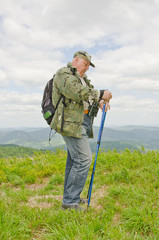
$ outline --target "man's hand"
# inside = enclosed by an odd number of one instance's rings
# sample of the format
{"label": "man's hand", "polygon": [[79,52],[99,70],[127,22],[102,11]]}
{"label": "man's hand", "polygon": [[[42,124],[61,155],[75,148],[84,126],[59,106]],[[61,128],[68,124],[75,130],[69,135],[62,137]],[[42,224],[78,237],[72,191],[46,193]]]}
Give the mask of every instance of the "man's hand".
{"label": "man's hand", "polygon": [[104,90],[102,98],[102,100],[104,100],[109,103],[109,102],[112,97],[112,93],[108,90]]}
{"label": "man's hand", "polygon": [[106,113],[109,108],[110,111],[110,104],[109,103],[104,101],[105,100],[100,100],[99,105],[99,106],[101,110],[102,111],[103,111],[103,107],[105,103],[106,104],[105,111]]}

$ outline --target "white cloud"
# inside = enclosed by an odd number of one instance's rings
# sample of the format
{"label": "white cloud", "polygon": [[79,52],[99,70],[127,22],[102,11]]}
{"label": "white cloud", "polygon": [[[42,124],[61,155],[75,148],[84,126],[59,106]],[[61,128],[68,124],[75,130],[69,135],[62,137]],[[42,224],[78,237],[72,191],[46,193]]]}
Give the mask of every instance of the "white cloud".
{"label": "white cloud", "polygon": [[104,53],[99,52],[95,59],[97,71],[92,73],[92,78],[97,79],[98,84],[101,85],[104,83],[104,79],[110,86],[116,85],[115,86],[120,89],[126,89],[133,90],[131,89],[146,90],[150,90],[159,91],[159,72],[158,68],[159,62],[159,50],[154,53],[154,49],[151,51],[146,52],[146,49],[142,48],[139,46],[133,46],[129,45],[131,46],[126,46],[116,50],[111,50],[103,52]]}
{"label": "white cloud", "polygon": [[116,110],[115,111],[120,109],[123,112],[138,112],[142,113],[147,112],[155,112],[159,113],[159,103],[157,100],[150,98],[137,98],[131,95],[123,95],[125,96],[117,97],[116,98],[111,100],[112,109]]}
{"label": "white cloud", "polygon": [[23,105],[21,106],[28,105],[37,105],[41,102],[42,98],[41,94],[39,93],[30,93],[26,94],[13,91],[7,91],[3,90],[1,91],[0,92],[0,101],[3,106],[6,105]]}
{"label": "white cloud", "polygon": [[4,91],[0,91],[0,103],[1,101],[0,110],[1,114],[0,115],[0,127],[4,127],[8,128],[13,127],[27,127],[25,126],[32,127],[30,126],[35,127],[43,126],[47,127],[47,126],[42,116],[41,110],[41,106],[42,97],[40,93],[33,93],[23,94],[13,91],[9,92],[2,90]]}
{"label": "white cloud", "polygon": [[[135,0],[114,0],[82,1],[68,0],[37,0],[13,0],[5,0],[0,8],[0,54],[2,60],[0,64],[0,88],[3,88],[0,94],[0,99],[4,106],[10,107],[9,114],[13,114],[20,109],[23,113],[22,119],[25,120],[24,105],[26,111],[31,116],[31,112],[35,111],[39,119],[40,109],[38,105],[41,100],[42,91],[47,81],[55,73],[57,69],[64,66],[71,58],[74,50],[82,49],[86,50],[92,54],[92,59],[97,67],[92,71],[88,72],[88,76],[92,79],[93,84],[98,88],[108,88],[113,91],[112,108],[111,115],[115,120],[117,113],[122,111],[123,115],[128,114],[132,117],[132,112],[140,112],[138,122],[144,123],[145,119],[150,119],[147,112],[147,117],[142,117],[144,106],[146,103],[148,110],[155,119],[157,118],[159,95],[158,93],[159,89],[159,31],[158,27],[159,17],[158,13],[159,9],[159,2],[156,0],[143,0],[139,1]],[[126,124],[123,117],[120,122]],[[32,118],[30,117],[29,124],[31,125]],[[6,123],[4,119],[0,124]]]}
{"label": "white cloud", "polygon": [[44,126],[42,127],[47,127],[46,123],[42,116],[42,114],[38,105],[23,105],[16,104],[12,105],[6,105],[0,106],[0,113],[1,111],[0,118],[0,127],[8,128],[17,127],[39,127]]}
{"label": "white cloud", "polygon": [[5,87],[7,84],[7,80],[5,71],[0,69],[0,87]]}
{"label": "white cloud", "polygon": [[[154,125],[158,126],[159,112],[159,101],[149,98],[137,98],[133,96],[129,95],[124,95],[126,96],[116,97],[110,101],[111,108],[107,113],[105,126],[107,127],[123,125]],[[100,110],[99,110],[97,118],[95,118],[94,124],[99,126],[100,124],[102,114]]]}
{"label": "white cloud", "polygon": [[159,89],[159,81],[152,80],[150,79],[132,79],[127,85],[126,81],[125,83],[121,83],[119,88],[120,88],[124,90],[134,90],[142,92],[140,91],[145,91],[149,92],[152,91],[157,91],[158,93]]}

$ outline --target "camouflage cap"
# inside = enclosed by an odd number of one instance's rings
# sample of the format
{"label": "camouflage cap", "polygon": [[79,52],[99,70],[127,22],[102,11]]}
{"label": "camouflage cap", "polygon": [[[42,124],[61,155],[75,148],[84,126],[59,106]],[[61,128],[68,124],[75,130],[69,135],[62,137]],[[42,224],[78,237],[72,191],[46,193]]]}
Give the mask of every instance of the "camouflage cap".
{"label": "camouflage cap", "polygon": [[95,67],[95,66],[91,61],[91,57],[87,52],[83,51],[79,51],[75,53],[73,57],[75,58],[76,57],[82,58],[88,61],[89,63],[90,61],[90,65],[93,67]]}

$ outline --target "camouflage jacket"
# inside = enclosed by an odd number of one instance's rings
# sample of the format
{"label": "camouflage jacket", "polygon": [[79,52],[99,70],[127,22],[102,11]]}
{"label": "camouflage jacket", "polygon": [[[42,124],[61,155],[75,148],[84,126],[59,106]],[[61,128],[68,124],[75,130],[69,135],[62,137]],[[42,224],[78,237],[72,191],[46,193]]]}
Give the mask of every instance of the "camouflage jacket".
{"label": "camouflage jacket", "polygon": [[[90,95],[97,103],[98,99],[98,90],[93,89],[93,85],[90,84],[90,80],[88,80],[85,74],[84,79],[87,84],[87,86],[82,85],[77,69],[73,67],[71,63],[68,63],[66,67],[60,69],[56,72],[53,83],[53,87],[52,100],[55,107],[62,93],[65,97],[65,108],[63,102],[62,104],[63,98],[60,102],[51,123],[51,127],[57,132],[65,136],[70,136],[78,138],[81,138],[81,127],[84,117],[84,110],[83,101],[88,101]],[[61,129],[62,123],[63,121],[63,129]]]}

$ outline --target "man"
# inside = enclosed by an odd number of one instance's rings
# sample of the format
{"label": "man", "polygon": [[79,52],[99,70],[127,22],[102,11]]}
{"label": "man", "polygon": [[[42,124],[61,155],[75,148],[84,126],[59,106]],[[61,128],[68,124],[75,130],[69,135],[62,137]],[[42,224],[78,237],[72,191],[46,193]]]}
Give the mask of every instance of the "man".
{"label": "man", "polygon": [[89,137],[93,137],[92,127],[94,116],[90,116],[90,110],[93,104],[95,107],[94,111],[98,111],[99,105],[102,110],[105,100],[108,104],[112,96],[111,92],[107,90],[95,90],[85,74],[89,67],[89,66],[96,67],[91,61],[91,57],[86,51],[77,51],[74,55],[72,63],[68,63],[66,67],[59,69],[56,73],[54,78],[53,95],[52,95],[54,107],[62,95],[62,98],[59,104],[54,117],[51,123],[51,127],[56,131],[62,135],[67,147],[67,158],[65,174],[64,190],[62,208],[65,209],[82,209],[79,205],[83,200],[79,197],[84,187],[88,173],[92,160],[92,155],[88,139]]}

